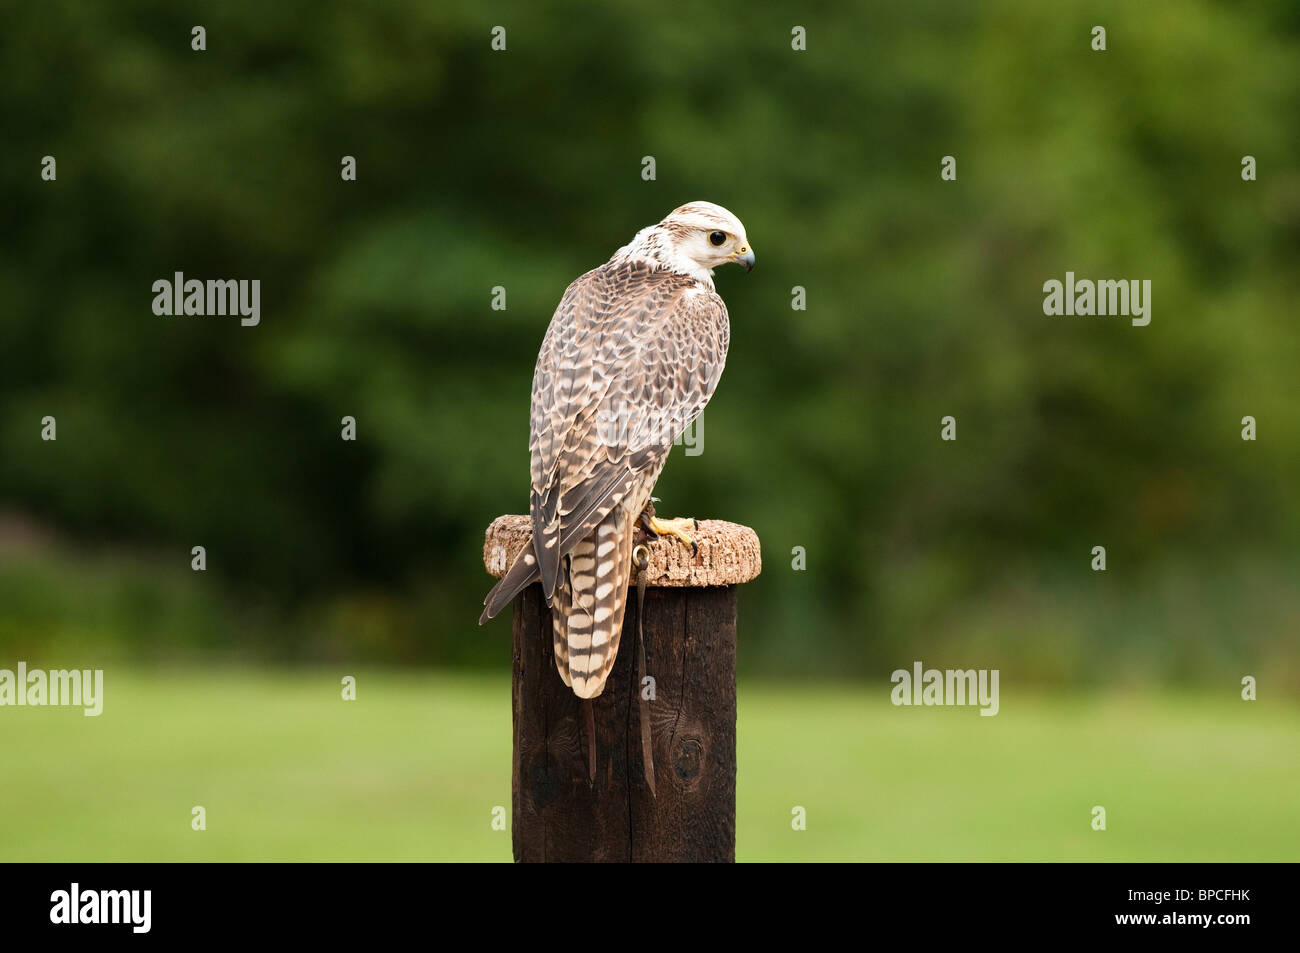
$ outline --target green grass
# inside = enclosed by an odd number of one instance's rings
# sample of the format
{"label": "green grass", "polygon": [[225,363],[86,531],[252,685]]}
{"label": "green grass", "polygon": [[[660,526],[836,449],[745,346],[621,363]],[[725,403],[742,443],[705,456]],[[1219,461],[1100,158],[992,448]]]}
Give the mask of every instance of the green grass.
{"label": "green grass", "polygon": [[[1000,715],[980,718],[974,709],[898,709],[887,704],[887,686],[776,687],[744,683],[740,695],[737,853],[742,860],[1300,860],[1300,708],[1241,702],[1230,685],[1222,697],[1150,695],[1058,698],[1017,696],[1003,686]],[[95,719],[67,709],[0,708],[0,860],[509,860],[510,834],[490,829],[493,806],[510,807],[510,707],[508,682],[500,678],[425,673],[359,672],[357,702],[339,700],[339,673],[242,671],[127,673],[107,671],[104,714]],[[1107,808],[1108,831],[1090,830],[1092,806]],[[207,831],[190,830],[192,806],[207,808]],[[807,831],[791,830],[791,809],[806,808]]]}

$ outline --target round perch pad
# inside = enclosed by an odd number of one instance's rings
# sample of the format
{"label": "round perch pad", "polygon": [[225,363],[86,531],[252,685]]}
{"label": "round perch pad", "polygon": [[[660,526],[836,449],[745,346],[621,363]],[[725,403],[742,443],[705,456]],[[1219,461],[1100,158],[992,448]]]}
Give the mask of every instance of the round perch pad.
{"label": "round perch pad", "polygon": [[[689,547],[675,537],[667,536],[646,541],[650,552],[647,582],[651,587],[693,587],[726,586],[744,583],[758,576],[761,570],[760,542],[755,531],[748,527],[720,520],[699,520],[694,537],[698,550],[693,556]],[[484,563],[490,575],[500,578],[531,539],[531,518],[525,515],[505,515],[497,518],[486,530],[484,548]]]}

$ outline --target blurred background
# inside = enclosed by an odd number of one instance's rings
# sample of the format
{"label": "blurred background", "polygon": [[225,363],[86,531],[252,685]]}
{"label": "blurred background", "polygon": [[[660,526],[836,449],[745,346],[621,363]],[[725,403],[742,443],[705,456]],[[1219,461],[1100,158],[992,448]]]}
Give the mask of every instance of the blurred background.
{"label": "blurred background", "polygon": [[[662,514],[730,519],[758,530],[765,572],[741,591],[740,859],[1297,859],[1300,659],[1300,269],[1300,7],[1289,1],[842,4],[795,12],[773,3],[439,3],[50,3],[12,7],[0,34],[3,204],[0,215],[0,664],[106,669],[106,713],[0,710],[0,859],[508,859],[508,836],[489,830],[490,808],[509,799],[509,623],[480,628],[483,529],[500,513],[527,511],[528,395],[539,340],[567,283],[686,200],[724,204],[745,221],[759,267],[717,273],[733,326],[727,373],[702,419],[702,454],[675,449],[657,489]],[[889,707],[889,672],[924,664],[1001,669],[1001,715]],[[261,279],[261,322],[153,315],[151,283],[178,270],[193,278]],[[1043,282],[1081,277],[1151,279],[1153,321],[1043,316]],[[187,819],[215,788],[234,808],[198,840]],[[1125,824],[1098,837],[1088,829],[1089,809],[1131,798]],[[343,673],[359,675],[355,713],[337,699]],[[1260,702],[1239,701],[1242,676],[1259,678]],[[793,804],[809,807],[809,831],[789,831]],[[957,418],[957,441],[939,440],[944,415]],[[356,157],[357,181],[340,180],[341,157]],[[340,440],[342,416],[356,417],[357,441]],[[1258,182],[1241,180],[1244,155],[1257,158]],[[1107,51],[1091,50],[1093,25],[1107,27]],[[807,52],[790,49],[794,25],[807,28]],[[207,28],[207,51],[191,50],[192,26]],[[41,441],[44,416],[57,418],[58,441]],[[1240,439],[1244,415],[1257,418],[1258,440]],[[1095,545],[1107,547],[1107,571],[1090,570]],[[57,181],[41,181],[44,155],[57,158]],[[206,547],[207,571],[190,570],[194,545]]]}

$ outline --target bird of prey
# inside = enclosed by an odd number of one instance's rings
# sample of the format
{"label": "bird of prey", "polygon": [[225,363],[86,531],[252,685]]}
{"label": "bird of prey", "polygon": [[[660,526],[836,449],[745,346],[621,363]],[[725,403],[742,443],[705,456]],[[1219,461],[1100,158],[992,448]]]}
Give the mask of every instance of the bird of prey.
{"label": "bird of prey", "polygon": [[722,373],[729,340],[728,312],[712,281],[712,269],[730,262],[752,271],[755,258],[742,222],[728,210],[709,202],[693,202],[679,207],[657,224],[642,229],[606,263],[579,277],[567,288],[544,337],[534,371],[530,436],[532,539],[486,598],[480,625],[496,614],[526,587],[539,579],[553,618],[554,658],[562,680],[583,700],[600,696],[617,654],[630,579],[634,532],[639,524],[652,536],[669,534],[692,546],[693,519],[661,520],[654,516],[650,497],[672,445],[709,402]]}

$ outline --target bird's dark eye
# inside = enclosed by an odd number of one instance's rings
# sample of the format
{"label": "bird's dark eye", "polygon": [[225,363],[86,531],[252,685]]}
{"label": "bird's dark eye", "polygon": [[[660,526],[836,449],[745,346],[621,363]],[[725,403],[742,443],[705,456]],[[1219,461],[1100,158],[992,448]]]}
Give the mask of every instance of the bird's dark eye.
{"label": "bird's dark eye", "polygon": [[715,231],[710,234],[709,239],[712,245],[717,246],[723,245],[726,240],[726,234],[721,231]]}

